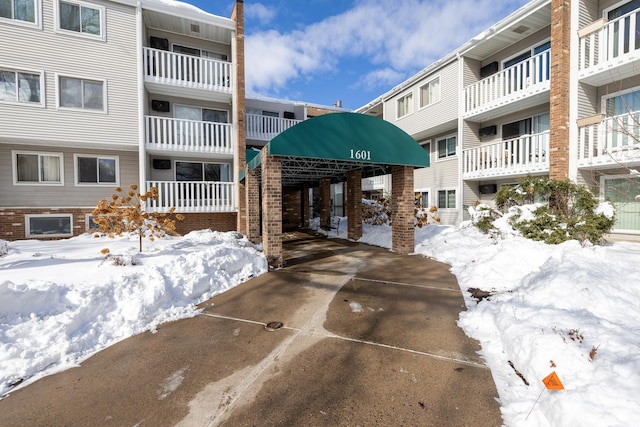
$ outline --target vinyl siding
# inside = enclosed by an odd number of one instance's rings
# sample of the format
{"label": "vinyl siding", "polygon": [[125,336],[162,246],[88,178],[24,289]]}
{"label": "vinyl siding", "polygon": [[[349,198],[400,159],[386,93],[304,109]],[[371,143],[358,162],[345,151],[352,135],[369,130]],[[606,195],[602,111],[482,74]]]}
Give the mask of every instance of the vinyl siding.
{"label": "vinyl siding", "polygon": [[[415,138],[421,138],[429,134],[429,129],[450,125],[457,122],[458,112],[458,95],[457,62],[453,62],[417,82],[385,103],[385,119],[393,123]],[[420,88],[439,76],[440,82],[441,100],[436,103],[420,108]],[[413,93],[413,113],[397,119],[397,101],[409,93]]]}
{"label": "vinyl siding", "polygon": [[[2,144],[0,149],[0,207],[44,207],[94,207],[101,198],[110,198],[114,191],[114,185],[88,186],[79,186],[75,184],[76,178],[74,174],[74,154],[105,156],[118,156],[119,168],[119,182],[121,187],[126,188],[131,184],[138,184],[138,151],[94,150],[84,148],[72,149],[66,148]],[[49,152],[62,153],[64,164],[64,185],[13,185],[13,173],[12,150],[44,153]]]}
{"label": "vinyl siding", "polygon": [[[101,147],[116,146],[138,146],[138,123],[137,106],[138,96],[136,79],[137,75],[136,17],[134,8],[108,2],[94,2],[105,7],[105,23],[106,41],[68,34],[55,32],[54,9],[55,1],[42,1],[43,30],[37,30],[1,23],[0,28],[4,40],[11,40],[11,43],[0,43],[0,67],[34,70],[44,73],[44,86],[41,93],[45,96],[45,107],[0,103],[0,115],[3,119],[3,130],[0,141],[63,146]],[[106,112],[62,109],[57,108],[58,90],[57,75],[104,81],[106,85]]]}

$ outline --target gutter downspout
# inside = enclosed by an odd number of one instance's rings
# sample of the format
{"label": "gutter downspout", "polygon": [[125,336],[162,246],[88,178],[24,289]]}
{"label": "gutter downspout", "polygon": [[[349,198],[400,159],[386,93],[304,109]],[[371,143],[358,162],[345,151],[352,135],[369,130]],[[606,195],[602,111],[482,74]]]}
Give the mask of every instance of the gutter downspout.
{"label": "gutter downspout", "polygon": [[146,139],[145,131],[144,112],[144,88],[143,51],[142,22],[143,24],[141,3],[138,1],[136,7],[136,49],[137,53],[136,58],[137,72],[138,106],[138,120],[139,164],[139,192],[143,193],[147,191],[146,184],[146,177],[147,167],[145,143]]}

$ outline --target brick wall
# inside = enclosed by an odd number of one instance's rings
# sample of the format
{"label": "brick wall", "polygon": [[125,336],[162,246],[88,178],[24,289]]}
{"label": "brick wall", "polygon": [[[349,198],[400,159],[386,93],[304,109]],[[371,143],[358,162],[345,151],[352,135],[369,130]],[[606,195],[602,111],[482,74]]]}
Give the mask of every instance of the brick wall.
{"label": "brick wall", "polygon": [[320,224],[328,224],[331,213],[331,183],[330,179],[321,179],[319,183],[319,207]]}
{"label": "brick wall", "polygon": [[258,243],[260,240],[260,190],[258,178],[258,171],[254,169],[253,171],[248,171],[246,174],[246,198],[247,196],[246,205],[247,210],[246,227],[246,234],[251,242]]}
{"label": "brick wall", "polygon": [[290,228],[296,228],[300,226],[302,222],[301,211],[301,192],[299,188],[291,187],[285,187],[283,190],[283,227]]}
{"label": "brick wall", "polygon": [[176,232],[181,235],[187,234],[189,232],[194,230],[209,229],[224,232],[237,230],[237,213],[186,213],[182,215],[186,218],[182,221],[176,221]]}
{"label": "brick wall", "polygon": [[550,168],[549,177],[553,179],[568,179],[569,175],[569,96],[570,64],[570,0],[552,0],[551,5],[551,41],[550,78],[550,141],[549,154]]}
{"label": "brick wall", "polygon": [[348,225],[347,238],[354,240],[358,240],[362,235],[362,170],[355,170],[347,173],[346,192],[346,205],[348,221]]}
{"label": "brick wall", "polygon": [[[233,104],[234,113],[237,120],[237,146],[238,160],[237,171],[243,170],[246,163],[246,141],[245,100],[246,96],[245,91],[245,65],[244,42],[244,6],[243,1],[238,0],[235,4],[231,17],[236,23],[235,57],[236,61],[236,69],[235,82],[236,98]],[[244,183],[239,183],[238,190],[238,212],[236,229],[248,235],[250,231],[246,229],[247,223],[246,187]]]}
{"label": "brick wall", "polygon": [[[0,239],[9,241],[26,239],[26,232],[25,215],[30,214],[58,215],[65,214],[72,214],[72,231],[74,236],[82,234],[86,232],[86,214],[90,214],[93,208],[54,208],[38,209],[34,208],[22,209],[18,209],[0,208]],[[60,237],[52,238],[38,237],[38,239],[50,240],[55,239],[60,239]]]}
{"label": "brick wall", "polygon": [[407,166],[392,166],[392,250],[399,254],[409,254],[414,252],[414,201],[415,197],[413,189],[414,188],[413,167]]}
{"label": "brick wall", "polygon": [[262,223],[263,249],[268,261],[269,265],[276,268],[281,267],[283,262],[282,253],[282,184],[281,161],[279,157],[269,156],[264,149],[260,154],[262,158]]}
{"label": "brick wall", "polygon": [[[26,209],[14,209],[0,208],[0,239],[11,241],[25,239],[26,235],[25,215],[30,214],[42,214],[51,215],[72,214],[72,220],[73,236],[81,235],[86,232],[86,215],[91,213],[93,209],[87,208],[62,208],[36,209],[32,208]],[[187,213],[183,221],[176,221],[176,232],[182,235],[194,230],[206,229],[210,229],[223,232],[236,230],[236,213]],[[36,238],[43,239],[49,240],[67,237],[56,237],[52,238],[40,237]]]}

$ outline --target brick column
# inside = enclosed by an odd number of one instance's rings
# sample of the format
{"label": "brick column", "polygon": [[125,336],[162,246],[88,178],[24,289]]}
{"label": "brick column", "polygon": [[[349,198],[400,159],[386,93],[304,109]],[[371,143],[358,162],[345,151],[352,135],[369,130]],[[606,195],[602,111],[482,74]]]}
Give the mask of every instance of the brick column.
{"label": "brick column", "polygon": [[[246,97],[245,88],[245,64],[244,41],[244,4],[242,0],[237,0],[231,15],[231,19],[236,21],[236,34],[234,42],[235,50],[233,53],[235,61],[234,91],[232,111],[235,118],[236,142],[237,157],[238,163],[236,170],[238,172],[244,169],[246,162],[246,142],[245,101]],[[247,191],[245,184],[239,183],[238,192],[238,208],[237,223],[238,231],[247,234],[248,230],[246,229],[247,219],[246,191]],[[233,178],[234,182],[237,180],[237,176]]]}
{"label": "brick column", "polygon": [[320,224],[328,224],[331,214],[331,183],[330,179],[321,179],[319,184],[319,188],[320,220]]}
{"label": "brick column", "polygon": [[569,107],[570,53],[570,38],[571,34],[570,19],[570,0],[551,0],[551,47],[550,70],[550,139],[549,156],[550,166],[549,177],[553,179],[569,179]]}
{"label": "brick column", "polygon": [[250,172],[246,166],[245,170],[246,206],[247,210],[246,227],[246,234],[251,242],[258,243],[260,239],[260,189],[257,170],[255,169]]}
{"label": "brick column", "polygon": [[302,209],[302,228],[309,228],[310,217],[311,213],[309,197],[309,188],[305,185],[301,186]]}
{"label": "brick column", "polygon": [[391,170],[392,178],[392,250],[399,254],[409,254],[415,252],[414,233],[414,208],[413,167],[407,166],[392,166]]}
{"label": "brick column", "polygon": [[276,268],[282,267],[283,262],[282,253],[282,182],[281,159],[282,158],[268,155],[266,150],[262,150],[261,154],[262,170],[262,233],[263,249],[270,266]]}
{"label": "brick column", "polygon": [[347,173],[346,194],[346,214],[348,218],[348,227],[347,238],[353,240],[359,240],[362,236],[362,172],[361,169],[350,171]]}

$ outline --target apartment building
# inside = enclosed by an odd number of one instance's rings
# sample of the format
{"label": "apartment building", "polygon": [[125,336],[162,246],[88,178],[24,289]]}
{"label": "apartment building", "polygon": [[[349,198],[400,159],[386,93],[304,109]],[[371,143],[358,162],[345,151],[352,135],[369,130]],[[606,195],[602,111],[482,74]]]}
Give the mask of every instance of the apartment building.
{"label": "apartment building", "polygon": [[618,209],[614,232],[629,236],[640,234],[640,178],[636,170],[640,164],[640,54],[640,1],[554,0],[534,0],[444,57],[358,110],[390,121],[414,137],[432,157],[431,168],[416,169],[414,176],[415,191],[424,206],[437,206],[444,224],[457,224],[468,218],[467,207],[478,202],[490,203],[501,186],[515,184],[518,178],[529,175],[568,179],[589,186],[597,196],[611,200]]}
{"label": "apartment building", "polygon": [[244,107],[244,61],[242,41],[243,21],[242,2],[237,2],[232,19],[211,15],[187,4],[148,0],[1,0],[0,10],[0,239],[67,237],[85,232],[91,225],[90,213],[100,198],[110,199],[115,187],[127,188],[134,183],[143,191],[156,186],[160,197],[145,206],[149,211],[165,211],[174,206],[187,217],[179,226],[184,230],[209,227],[221,230],[236,229],[238,186],[236,177],[244,159],[244,132],[239,132],[240,114]]}

